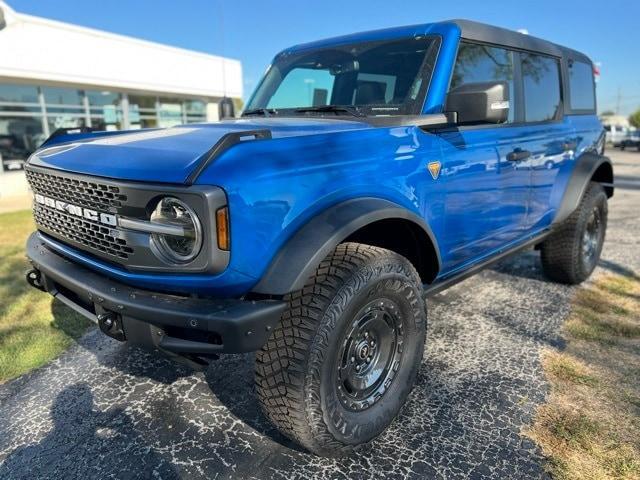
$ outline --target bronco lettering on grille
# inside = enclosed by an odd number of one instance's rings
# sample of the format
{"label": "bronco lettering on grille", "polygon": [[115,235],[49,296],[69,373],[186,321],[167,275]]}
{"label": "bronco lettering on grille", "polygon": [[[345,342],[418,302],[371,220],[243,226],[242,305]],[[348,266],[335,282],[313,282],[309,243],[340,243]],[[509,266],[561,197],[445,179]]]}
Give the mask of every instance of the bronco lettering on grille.
{"label": "bronco lettering on grille", "polygon": [[85,208],[62,201],[58,200],[36,193],[35,196],[35,201],[40,204],[80,217],[93,221],[99,222],[111,226],[117,226],[117,216],[111,214],[101,213],[94,210]]}

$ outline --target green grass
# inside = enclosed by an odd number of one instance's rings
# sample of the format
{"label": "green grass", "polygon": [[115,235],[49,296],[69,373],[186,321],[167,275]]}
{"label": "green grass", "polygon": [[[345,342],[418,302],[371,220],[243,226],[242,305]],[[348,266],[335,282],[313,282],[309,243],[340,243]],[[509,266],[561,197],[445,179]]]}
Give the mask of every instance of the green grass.
{"label": "green grass", "polygon": [[57,356],[82,335],[90,324],[88,320],[56,301],[49,295],[35,290],[26,283],[24,275],[29,266],[25,256],[25,245],[27,237],[34,229],[30,210],[0,214],[0,383],[16,377],[34,368],[41,366]]}
{"label": "green grass", "polygon": [[589,287],[580,289],[573,303],[573,311],[565,326],[567,344],[563,351],[547,350],[543,357],[543,367],[551,386],[551,393],[546,404],[539,407],[534,424],[525,432],[539,444],[549,461],[548,468],[555,479],[640,479],[640,281],[635,277],[603,276]]}

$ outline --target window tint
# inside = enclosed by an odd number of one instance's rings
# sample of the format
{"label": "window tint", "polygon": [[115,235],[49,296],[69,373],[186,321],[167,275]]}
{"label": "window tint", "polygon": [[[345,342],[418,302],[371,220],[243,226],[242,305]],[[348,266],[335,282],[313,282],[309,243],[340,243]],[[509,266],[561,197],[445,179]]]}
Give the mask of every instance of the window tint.
{"label": "window tint", "polygon": [[548,121],[555,119],[561,104],[559,64],[557,60],[550,57],[526,53],[521,53],[524,89],[525,111],[525,121],[532,122]]}
{"label": "window tint", "polygon": [[510,107],[509,111],[508,122],[513,122],[514,118],[514,94],[513,71],[513,55],[511,51],[505,49],[461,42],[451,83],[451,90],[463,84],[470,83],[497,81],[507,81],[509,88]]}
{"label": "window tint", "polygon": [[570,92],[570,107],[574,110],[595,110],[595,100],[593,78],[593,69],[591,65],[584,62],[574,61],[569,61],[569,68]]}

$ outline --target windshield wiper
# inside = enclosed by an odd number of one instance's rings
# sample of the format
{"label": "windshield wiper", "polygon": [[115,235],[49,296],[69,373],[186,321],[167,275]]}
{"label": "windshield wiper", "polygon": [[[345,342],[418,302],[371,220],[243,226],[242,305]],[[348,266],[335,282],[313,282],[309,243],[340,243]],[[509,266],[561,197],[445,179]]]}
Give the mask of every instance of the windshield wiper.
{"label": "windshield wiper", "polygon": [[312,112],[325,113],[334,113],[338,114],[343,113],[347,113],[353,116],[360,117],[365,116],[358,107],[354,106],[323,105],[322,106],[318,106],[299,108],[295,109],[295,112],[300,113]]}
{"label": "windshield wiper", "polygon": [[242,116],[249,116],[256,115],[268,117],[273,115],[277,115],[278,113],[279,112],[275,109],[269,108],[256,108],[258,109],[253,109],[247,110],[243,112]]}

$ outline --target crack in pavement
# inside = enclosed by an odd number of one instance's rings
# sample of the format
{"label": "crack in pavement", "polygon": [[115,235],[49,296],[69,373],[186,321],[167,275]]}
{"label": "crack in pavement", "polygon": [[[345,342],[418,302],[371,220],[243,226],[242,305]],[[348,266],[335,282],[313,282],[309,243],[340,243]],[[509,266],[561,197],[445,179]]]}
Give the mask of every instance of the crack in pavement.
{"label": "crack in pavement", "polygon": [[[544,478],[543,458],[537,446],[519,433],[530,422],[537,406],[544,401],[547,389],[538,353],[542,346],[563,346],[559,328],[569,313],[569,302],[576,288],[550,283],[543,277],[537,252],[528,252],[505,261],[429,300],[429,326],[425,354],[415,388],[394,424],[368,449],[343,459],[319,458],[304,452],[281,436],[260,413],[253,390],[253,355],[229,355],[212,364],[205,372],[195,373],[168,360],[116,342],[94,329],[54,362],[0,387],[0,479],[40,478],[272,478],[293,479],[320,478],[343,479],[376,478]],[[627,190],[617,193],[610,205],[610,228],[599,272],[637,274],[640,270],[637,249],[640,227],[635,209],[640,194]],[[640,172],[640,163],[627,169]]]}

